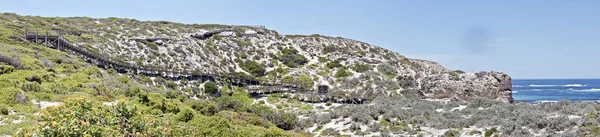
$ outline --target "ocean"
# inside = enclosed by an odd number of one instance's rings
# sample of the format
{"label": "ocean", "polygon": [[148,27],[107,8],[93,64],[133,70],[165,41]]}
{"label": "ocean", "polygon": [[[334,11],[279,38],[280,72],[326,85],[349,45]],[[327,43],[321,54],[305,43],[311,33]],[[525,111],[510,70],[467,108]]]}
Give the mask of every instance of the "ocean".
{"label": "ocean", "polygon": [[538,80],[526,79],[516,79],[512,81],[513,97],[516,102],[537,102],[556,101],[560,100],[585,101],[600,101],[600,79],[542,79]]}

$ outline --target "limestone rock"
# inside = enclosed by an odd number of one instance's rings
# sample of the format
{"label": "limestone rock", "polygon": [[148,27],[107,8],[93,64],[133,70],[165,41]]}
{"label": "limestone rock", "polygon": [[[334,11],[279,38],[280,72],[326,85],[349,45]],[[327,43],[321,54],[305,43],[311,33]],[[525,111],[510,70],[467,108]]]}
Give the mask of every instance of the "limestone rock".
{"label": "limestone rock", "polygon": [[15,102],[21,104],[26,104],[27,102],[27,98],[21,90],[20,92],[18,92],[15,96]]}

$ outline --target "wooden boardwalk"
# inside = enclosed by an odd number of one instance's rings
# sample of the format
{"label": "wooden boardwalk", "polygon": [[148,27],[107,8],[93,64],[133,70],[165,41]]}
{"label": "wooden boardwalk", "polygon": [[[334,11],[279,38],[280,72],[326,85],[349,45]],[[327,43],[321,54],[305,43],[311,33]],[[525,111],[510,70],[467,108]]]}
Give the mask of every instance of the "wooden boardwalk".
{"label": "wooden boardwalk", "polygon": [[311,87],[304,87],[300,85],[307,85],[299,82],[291,83],[285,83],[277,81],[263,81],[253,78],[236,77],[234,74],[225,74],[206,72],[188,71],[190,70],[182,71],[174,71],[169,69],[149,66],[142,66],[135,64],[131,64],[120,61],[114,60],[109,57],[101,55],[82,46],[71,42],[65,39],[58,33],[54,33],[35,31],[30,32],[26,31],[23,36],[25,40],[50,47],[59,50],[68,52],[80,56],[86,61],[97,65],[100,67],[108,69],[112,68],[121,73],[131,72],[137,74],[142,74],[150,76],[167,78],[169,79],[178,80],[182,79],[193,80],[221,82],[226,84],[244,87],[250,92],[256,93],[279,92],[310,93],[314,91]]}

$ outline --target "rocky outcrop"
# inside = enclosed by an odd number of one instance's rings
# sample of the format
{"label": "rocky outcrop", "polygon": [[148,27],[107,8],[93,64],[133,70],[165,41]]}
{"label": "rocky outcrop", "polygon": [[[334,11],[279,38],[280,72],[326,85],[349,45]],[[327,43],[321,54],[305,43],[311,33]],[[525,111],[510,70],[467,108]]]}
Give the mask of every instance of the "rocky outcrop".
{"label": "rocky outcrop", "polygon": [[418,72],[424,77],[416,80],[421,84],[410,88],[418,89],[419,92],[423,92],[424,98],[443,99],[450,99],[468,101],[475,98],[482,98],[499,100],[504,102],[513,103],[511,77],[506,74],[499,72],[473,72],[451,71],[446,69],[437,63],[428,61],[421,61],[418,63],[429,68],[426,70]]}
{"label": "rocky outcrop", "polygon": [[17,92],[17,93],[14,98],[15,98],[15,102],[19,104],[26,104],[27,102],[27,98],[24,94],[24,93],[20,91],[21,92]]}

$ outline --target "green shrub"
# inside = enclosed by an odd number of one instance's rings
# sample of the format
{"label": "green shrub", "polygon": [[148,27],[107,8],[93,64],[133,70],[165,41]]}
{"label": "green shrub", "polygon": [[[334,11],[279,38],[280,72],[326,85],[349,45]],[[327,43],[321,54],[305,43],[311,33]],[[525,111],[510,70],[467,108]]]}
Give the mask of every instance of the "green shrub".
{"label": "green shrub", "polygon": [[334,75],[335,78],[339,78],[351,76],[353,75],[353,73],[349,71],[345,68],[340,68]]}
{"label": "green shrub", "polygon": [[457,131],[451,130],[447,130],[444,134],[445,137],[456,137],[460,136],[460,133]]}
{"label": "green shrub", "polygon": [[237,112],[245,112],[248,108],[248,106],[252,104],[253,100],[245,93],[239,92],[234,92],[232,96],[222,96],[218,98],[215,99],[216,104],[218,109],[221,110],[233,110]]}
{"label": "green shrub", "polygon": [[218,93],[218,86],[213,83],[214,82],[208,81],[210,82],[206,82],[204,85],[204,93],[209,94],[214,94]]}
{"label": "green shrub", "polygon": [[452,72],[460,74],[465,73],[464,71],[460,70],[456,70],[452,71]]}
{"label": "green shrub", "polygon": [[43,136],[189,136],[191,132],[182,132],[188,128],[177,126],[166,126],[172,123],[166,119],[162,119],[151,117],[147,115],[141,115],[140,111],[136,107],[120,102],[115,106],[111,107],[106,106],[99,103],[83,99],[71,99],[66,101],[63,105],[56,107],[50,107],[45,109],[40,116],[38,124],[31,126],[31,128],[24,128],[19,132],[17,136],[29,136],[37,134]]}
{"label": "green shrub", "polygon": [[286,83],[294,83],[295,81],[295,79],[290,76],[287,76],[283,78],[282,77],[281,82]]}
{"label": "green shrub", "polygon": [[335,129],[331,128],[326,128],[328,129],[323,129],[325,130],[321,131],[320,135],[323,136],[332,136],[339,135],[339,134]]}
{"label": "green shrub", "polygon": [[469,132],[469,135],[478,135],[482,134],[482,132],[478,130],[473,130]]}
{"label": "green shrub", "polygon": [[22,90],[28,92],[42,92],[43,90],[42,86],[38,83],[32,82],[27,82],[29,83],[24,83],[21,87]]}
{"label": "green shrub", "polygon": [[368,71],[370,69],[370,65],[368,64],[364,64],[360,63],[358,64],[354,64],[352,68],[354,70],[357,72],[362,72],[360,73]]}
{"label": "green shrub", "polygon": [[173,81],[170,80],[165,83],[166,87],[173,89],[176,89],[177,87],[177,83],[176,83]]}
{"label": "green shrub", "polygon": [[94,36],[89,34],[81,34],[81,36],[80,37],[85,40],[93,40],[94,38]]}
{"label": "green shrub", "polygon": [[495,128],[491,128],[491,129],[486,130],[484,134],[485,137],[489,137],[496,132],[497,132],[499,131]]}
{"label": "green shrub", "polygon": [[396,77],[398,73],[397,68],[395,68],[388,62],[384,63],[383,63],[377,66],[377,70],[386,76],[391,77],[389,78],[393,78]]}
{"label": "green shrub", "polygon": [[185,107],[187,108],[182,108],[180,112],[176,115],[176,119],[179,121],[183,122],[187,122],[193,119],[195,115],[195,111],[193,109],[189,108]]}
{"label": "green shrub", "polygon": [[23,68],[24,64],[19,61],[19,59],[15,58],[12,57],[4,54],[5,53],[0,52],[0,62],[3,62],[14,67],[14,68],[19,69]]}
{"label": "green shrub", "polygon": [[360,55],[365,56],[366,54],[366,52],[362,50],[358,52]]}
{"label": "green shrub", "polygon": [[328,59],[324,57],[320,57],[319,56],[318,61],[322,63],[327,62],[328,62]]}
{"label": "green shrub", "polygon": [[0,65],[0,75],[5,74],[9,74],[15,71],[15,68],[12,66],[4,65]]}
{"label": "green shrub", "polygon": [[255,61],[248,60],[243,63],[240,64],[241,68],[245,71],[250,73],[254,76],[257,77],[264,76],[266,71],[266,70],[263,65],[262,65]]}
{"label": "green shrub", "polygon": [[117,76],[117,80],[121,82],[122,83],[128,83],[129,82],[129,78],[125,75],[120,75],[122,76]]}
{"label": "green shrub", "polygon": [[253,46],[252,45],[252,44],[248,38],[246,38],[242,41],[236,41],[236,44],[241,47]]}
{"label": "green shrub", "polygon": [[42,83],[42,79],[38,76],[37,75],[33,75],[33,76],[26,77],[25,79],[30,82],[38,82],[36,83],[40,84]]}
{"label": "green shrub", "polygon": [[9,106],[8,106],[4,104],[0,104],[0,114],[4,115],[8,115],[9,113]]}
{"label": "green shrub", "polygon": [[151,42],[147,43],[147,44],[149,48],[154,50],[158,50],[158,44],[155,42]]}
{"label": "green shrub", "polygon": [[133,97],[136,96],[141,93],[145,93],[145,91],[139,87],[134,86],[130,86],[125,93],[125,96],[129,97]]}
{"label": "green shrub", "polygon": [[326,64],[326,67],[331,69],[336,68],[343,67],[340,63],[340,61],[339,60],[336,60],[332,61]]}
{"label": "green shrub", "polygon": [[259,104],[265,104],[265,101],[264,100],[260,100],[256,103]]}
{"label": "green shrub", "polygon": [[294,48],[285,48],[281,51],[282,55],[277,59],[280,61],[284,64],[289,67],[295,68],[297,67],[305,64],[308,63],[308,59],[304,56],[300,54],[298,54],[298,51]]}
{"label": "green shrub", "polygon": [[338,49],[334,46],[328,46],[324,45],[324,47],[322,53],[325,54],[331,53],[336,51]]}
{"label": "green shrub", "polygon": [[298,79],[298,80],[302,85],[304,87],[308,89],[309,89],[313,87],[314,83],[311,77],[305,74],[301,75]]}

